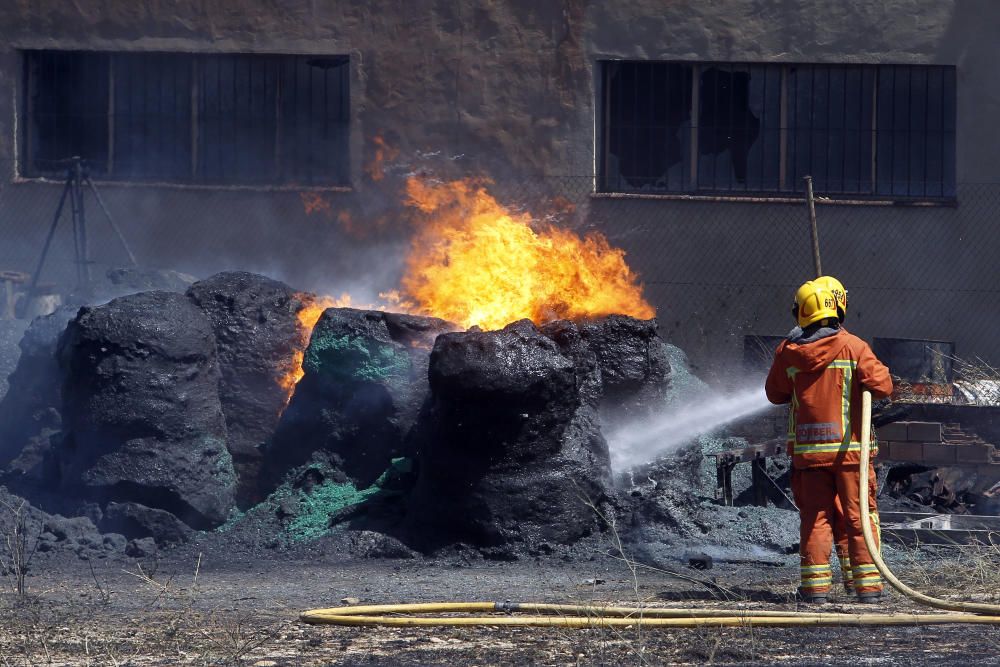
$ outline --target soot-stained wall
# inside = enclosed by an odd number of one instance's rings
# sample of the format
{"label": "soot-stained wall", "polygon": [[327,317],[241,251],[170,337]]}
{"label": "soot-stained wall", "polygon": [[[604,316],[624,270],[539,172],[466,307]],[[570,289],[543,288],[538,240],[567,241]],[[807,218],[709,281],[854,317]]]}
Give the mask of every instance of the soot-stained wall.
{"label": "soot-stained wall", "polygon": [[[988,0],[885,0],[865,2],[585,2],[494,2],[242,0],[158,2],[22,0],[0,3],[0,169],[0,269],[32,270],[58,199],[59,185],[17,178],[24,49],[321,54],[350,56],[350,189],[334,190],[202,188],[106,183],[100,189],[142,262],[201,275],[237,268],[267,273],[302,288],[337,293],[350,290],[363,299],[394,286],[408,233],[399,209],[401,177],[413,169],[430,168],[443,175],[488,175],[505,198],[529,206],[558,194],[575,203],[574,223],[600,229],[627,250],[670,337],[704,367],[725,368],[741,359],[743,334],[780,334],[788,329],[790,291],[810,274],[804,212],[787,204],[736,204],[592,197],[598,62],[604,59],[841,63],[947,64],[958,67],[957,208],[819,207],[825,268],[847,282],[852,298],[851,324],[860,334],[955,339],[960,353],[1000,356],[985,317],[1000,306],[998,293],[970,291],[991,279],[989,260],[1000,250],[983,190],[962,184],[1000,182],[1000,133],[993,131],[1000,112],[1000,71],[994,66],[1000,6]],[[97,264],[122,261],[112,237],[92,207],[91,242]],[[57,237],[47,277],[67,280],[72,273],[69,233]],[[378,136],[385,142],[380,170]]]}

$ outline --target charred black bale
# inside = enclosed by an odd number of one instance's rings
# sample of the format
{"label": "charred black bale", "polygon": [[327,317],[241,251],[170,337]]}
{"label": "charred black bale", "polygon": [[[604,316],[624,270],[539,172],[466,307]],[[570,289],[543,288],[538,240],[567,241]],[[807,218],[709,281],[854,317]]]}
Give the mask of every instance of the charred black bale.
{"label": "charred black bale", "polygon": [[296,315],[304,306],[303,300],[294,290],[283,283],[248,272],[224,272],[194,284],[187,292],[188,297],[205,312],[212,323],[218,347],[218,359],[222,378],[220,392],[229,436],[227,442],[238,477],[238,503],[245,507],[260,499],[258,487],[262,447],[274,432],[288,399],[289,389],[280,382],[288,374],[296,352],[301,348],[303,334]]}
{"label": "charred black bale", "polygon": [[0,402],[0,472],[4,469],[32,483],[42,482],[45,476],[44,463],[50,448],[52,438],[57,437],[61,427],[61,375],[56,356],[57,344],[68,323],[76,314],[80,307],[63,306],[52,313],[33,320],[19,343],[21,353],[16,367],[9,377],[10,389]]}
{"label": "charred black bale", "polygon": [[267,450],[266,467],[272,489],[287,471],[317,457],[345,473],[359,489],[370,486],[389,466],[393,458],[408,455],[404,445],[429,391],[427,376],[428,357],[436,335],[456,327],[440,319],[344,308],[332,308],[325,311],[314,328],[303,362],[304,374]]}
{"label": "charred black bale", "polygon": [[642,320],[622,315],[613,315],[584,322],[578,325],[581,339],[596,356],[601,376],[601,412],[606,421],[628,420],[646,416],[663,409],[670,384],[670,365],[666,343],[658,336],[656,319]]}
{"label": "charred black bale", "polygon": [[164,292],[147,292],[115,299],[103,306],[83,308],[69,325],[58,347],[63,375],[64,436],[58,453],[63,489],[69,495],[101,502],[136,502],[151,508],[169,511],[194,529],[205,529],[222,524],[233,505],[235,475],[226,444],[226,426],[219,398],[220,378],[213,327],[204,314],[183,295]]}
{"label": "charred black bale", "polygon": [[[538,330],[529,320],[522,320],[499,331],[455,333],[438,336],[430,361],[430,381],[433,399],[420,430],[419,477],[410,502],[405,526],[408,539],[427,551],[454,542],[466,542],[486,549],[494,557],[508,557],[552,545],[569,543],[590,533],[598,524],[598,516],[588,504],[603,501],[610,479],[608,448],[600,432],[597,414],[596,358],[576,359],[566,356],[558,344]],[[576,333],[569,324],[563,331],[565,349],[572,349]]]}

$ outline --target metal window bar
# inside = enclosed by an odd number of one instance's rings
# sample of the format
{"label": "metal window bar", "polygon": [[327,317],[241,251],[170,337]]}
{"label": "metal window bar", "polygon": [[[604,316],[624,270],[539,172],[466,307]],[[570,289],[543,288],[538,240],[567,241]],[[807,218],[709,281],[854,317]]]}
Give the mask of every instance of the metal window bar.
{"label": "metal window bar", "polygon": [[915,150],[914,143],[914,133],[916,132],[914,120],[913,92],[914,84],[914,68],[907,68],[907,98],[908,102],[907,113],[907,131],[906,152],[907,196],[914,196],[914,189],[913,166],[912,162]]}
{"label": "metal window bar", "polygon": [[778,178],[778,191],[784,191],[787,187],[788,120],[788,111],[787,107],[789,67],[786,65],[781,66],[779,98],[779,155]]}
{"label": "metal window bar", "polygon": [[645,79],[645,84],[649,92],[649,100],[643,122],[642,132],[644,147],[643,158],[644,172],[647,176],[644,187],[656,188],[663,187],[657,184],[659,179],[658,166],[666,156],[666,150],[661,147],[658,161],[653,149],[654,144],[659,134],[661,126],[656,114],[658,102],[655,76],[659,66],[648,62],[643,71]]}
{"label": "metal window bar", "polygon": [[841,97],[842,97],[841,120],[840,128],[842,140],[841,145],[840,186],[840,191],[848,191],[852,188],[847,187],[847,152],[846,148],[848,140],[847,100],[849,95],[848,71],[845,67],[840,69],[842,84]]}
{"label": "metal window bar", "polygon": [[[638,131],[639,87],[637,84],[639,64],[635,64],[633,71],[633,78],[637,81],[633,81],[632,92],[632,115],[630,129],[630,137],[633,143],[629,148],[628,154],[632,159],[633,165],[638,169],[638,145]],[[640,173],[636,173],[636,179],[641,184],[641,180],[644,175]]]}
{"label": "metal window bar", "polygon": [[895,147],[896,131],[895,127],[896,113],[896,87],[897,77],[896,66],[890,68],[892,75],[891,80],[892,82],[889,95],[890,99],[890,111],[889,118],[891,119],[892,129],[888,130],[890,139],[889,160],[889,181],[888,194],[895,194]]}
{"label": "metal window bar", "polygon": [[699,185],[699,142],[700,120],[699,114],[700,104],[700,88],[701,66],[695,63],[692,68],[692,76],[690,108],[691,125],[690,136],[690,165],[689,169],[691,178],[690,189],[695,192]]}
{"label": "metal window bar", "polygon": [[878,91],[880,84],[880,69],[875,68],[873,72],[872,99],[872,105],[870,139],[872,146],[869,159],[870,163],[871,192],[878,192],[879,185],[878,162],[878,136],[877,125],[879,109]]}

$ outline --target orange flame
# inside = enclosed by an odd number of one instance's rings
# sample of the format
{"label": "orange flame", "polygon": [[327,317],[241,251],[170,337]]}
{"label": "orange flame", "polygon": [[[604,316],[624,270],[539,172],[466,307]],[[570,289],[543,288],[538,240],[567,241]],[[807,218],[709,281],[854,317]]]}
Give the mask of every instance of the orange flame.
{"label": "orange flame", "polygon": [[504,206],[486,191],[484,182],[468,179],[444,183],[411,176],[407,182],[407,205],[419,209],[423,223],[414,238],[401,285],[404,296],[415,304],[417,312],[434,316],[468,327],[477,325],[485,329],[497,329],[524,317],[540,323],[557,319],[575,319],[619,313],[645,319],[655,316],[655,309],[644,299],[638,278],[624,261],[625,251],[611,246],[605,236],[595,232],[581,237],[571,231],[538,222],[528,214],[515,212]]}
{"label": "orange flame", "polygon": [[[505,207],[486,191],[485,181],[466,179],[444,183],[411,176],[407,181],[407,205],[418,210],[421,225],[413,239],[400,289],[379,293],[382,304],[355,304],[347,292],[338,297],[298,294],[304,306],[298,313],[298,337],[294,354],[278,382],[290,399],[296,385],[304,374],[302,364],[311,333],[323,312],[332,307],[389,310],[434,316],[467,327],[477,325],[485,329],[497,329],[519,319],[528,318],[539,324],[556,319],[579,319],[619,313],[645,319],[655,316],[655,310],[643,297],[641,283],[625,262],[625,252],[613,246],[597,231],[583,236]],[[329,204],[321,198],[314,199],[301,194],[307,212],[330,213]],[[556,206],[564,212],[572,210],[572,203],[556,201]],[[346,211],[339,217],[342,225],[354,224]]]}
{"label": "orange flame", "polygon": [[387,161],[391,161],[397,158],[399,154],[399,150],[387,143],[381,135],[375,135],[372,140],[375,145],[374,152],[371,161],[364,167],[365,171],[373,181],[381,181],[385,176],[385,172],[384,168]]}
{"label": "orange flame", "polygon": [[351,307],[352,301],[351,296],[346,293],[337,298],[326,296],[317,296],[302,293],[296,296],[305,304],[297,314],[298,326],[298,338],[296,342],[296,348],[283,374],[278,380],[278,384],[287,393],[286,404],[290,400],[295,387],[304,374],[302,366],[305,350],[308,345],[312,331],[322,314],[327,308],[336,307]]}
{"label": "orange flame", "polygon": [[303,191],[299,193],[306,215],[311,216],[315,214],[320,213],[329,218],[333,216],[331,203],[318,192]]}

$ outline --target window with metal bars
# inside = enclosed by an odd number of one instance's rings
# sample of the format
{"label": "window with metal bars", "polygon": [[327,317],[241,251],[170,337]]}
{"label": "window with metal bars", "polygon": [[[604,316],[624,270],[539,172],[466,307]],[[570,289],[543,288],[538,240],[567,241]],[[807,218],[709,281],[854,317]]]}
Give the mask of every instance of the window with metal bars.
{"label": "window with metal bars", "polygon": [[347,56],[322,56],[235,54],[119,53],[56,51],[25,51],[22,148],[20,174],[30,177],[62,174],[67,158],[82,156],[95,177],[122,181],[268,185],[272,184],[343,185],[349,184],[349,65]]}
{"label": "window with metal bars", "polygon": [[598,189],[608,192],[731,194],[784,194],[803,191],[803,176],[812,175],[816,192],[822,195],[906,199],[952,199],[955,195],[955,142],[956,76],[954,67],[914,65],[837,65],[604,61],[602,69]]}

